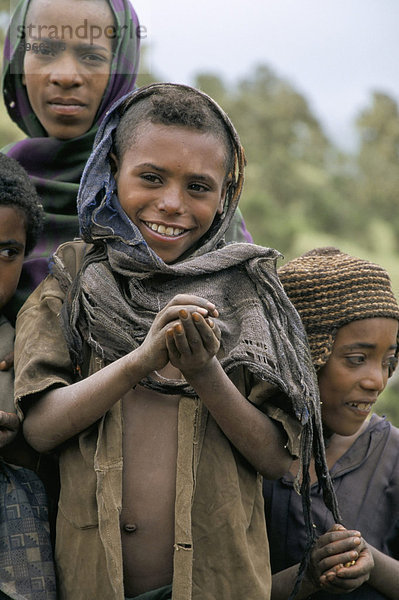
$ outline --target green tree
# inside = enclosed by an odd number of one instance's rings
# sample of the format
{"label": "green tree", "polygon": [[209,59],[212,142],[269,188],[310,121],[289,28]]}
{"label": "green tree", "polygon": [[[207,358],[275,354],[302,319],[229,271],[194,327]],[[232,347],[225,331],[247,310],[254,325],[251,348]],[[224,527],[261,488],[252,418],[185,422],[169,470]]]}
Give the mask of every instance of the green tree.
{"label": "green tree", "polygon": [[277,76],[268,66],[260,65],[247,77],[229,86],[214,74],[200,74],[194,83],[219,101],[230,115],[238,130],[245,149],[248,162],[246,182],[241,204],[249,228],[256,242],[276,247],[287,255],[295,251],[295,240],[305,230],[310,230],[340,233],[345,230],[352,211],[351,206],[340,202],[349,177],[340,168],[343,158],[329,141],[317,119],[313,115],[306,98],[288,82]]}
{"label": "green tree", "polygon": [[[360,146],[357,161],[358,171],[356,181],[356,192],[359,211],[362,216],[362,221],[366,223],[371,221],[377,216],[391,225],[397,233],[399,229],[399,214],[397,209],[399,193],[399,110],[397,102],[391,97],[381,92],[373,92],[371,104],[361,112],[356,122],[360,137]],[[396,234],[396,247],[399,251],[399,240]],[[370,235],[370,241],[374,240]]]}

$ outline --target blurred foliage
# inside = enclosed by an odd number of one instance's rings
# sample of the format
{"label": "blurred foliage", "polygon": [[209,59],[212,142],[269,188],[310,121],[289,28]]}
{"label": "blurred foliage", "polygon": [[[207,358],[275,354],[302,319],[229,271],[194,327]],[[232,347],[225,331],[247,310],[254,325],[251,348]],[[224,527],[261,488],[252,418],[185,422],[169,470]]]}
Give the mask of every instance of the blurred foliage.
{"label": "blurred foliage", "polygon": [[[215,73],[199,73],[192,84],[209,94],[222,105],[233,121],[240,135],[247,157],[246,182],[241,201],[241,207],[248,228],[257,244],[278,248],[286,261],[316,246],[333,245],[347,252],[376,262],[384,266],[391,276],[395,293],[399,297],[399,110],[397,100],[376,90],[355,120],[359,138],[357,150],[347,154],[336,147],[328,138],[303,95],[266,65],[259,65],[246,77],[229,84]],[[399,375],[394,377],[377,403],[377,413],[387,415],[399,428]],[[9,119],[4,106],[0,100],[0,147],[24,136]],[[145,46],[142,53],[138,86],[167,79],[151,72],[148,63],[148,55]],[[9,2],[0,1],[0,15],[9,8]]]}
{"label": "blurred foliage", "polygon": [[[378,91],[374,92],[370,100],[357,117],[356,124],[359,136],[358,149],[352,154],[341,152],[326,136],[321,125],[313,115],[304,96],[297,92],[292,85],[277,76],[267,66],[259,66],[249,77],[227,86],[219,76],[207,73],[198,75],[194,84],[212,96],[225,108],[238,130],[248,158],[245,184],[241,205],[247,226],[256,243],[277,248],[287,260],[315,247],[333,245],[348,253],[377,262],[385,267],[391,276],[395,294],[399,297],[399,111],[396,100]],[[376,404],[376,413],[387,416],[399,428],[399,375],[393,377]]]}

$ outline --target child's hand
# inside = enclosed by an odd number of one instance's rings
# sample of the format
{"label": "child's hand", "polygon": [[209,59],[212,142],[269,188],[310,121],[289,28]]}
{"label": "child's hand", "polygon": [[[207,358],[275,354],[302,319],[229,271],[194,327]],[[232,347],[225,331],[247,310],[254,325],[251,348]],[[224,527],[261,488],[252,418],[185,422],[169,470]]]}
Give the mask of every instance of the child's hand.
{"label": "child's hand", "polygon": [[347,530],[341,525],[336,524],[327,532],[319,537],[312,552],[310,565],[308,569],[310,578],[323,589],[332,593],[348,593],[357,588],[369,579],[370,573],[374,565],[373,558],[365,542],[358,531]]}
{"label": "child's hand", "polygon": [[13,366],[14,362],[14,353],[13,351],[1,359],[0,360],[0,371],[6,371],[10,369]]}
{"label": "child's hand", "polygon": [[148,373],[161,369],[169,362],[170,358],[166,340],[166,331],[180,324],[180,312],[183,311],[188,315],[195,313],[200,316],[202,320],[211,316],[216,317],[218,313],[214,305],[203,298],[192,295],[179,294],[172,299],[156,316],[146,338],[140,348],[145,364],[148,368]]}
{"label": "child's hand", "polygon": [[[166,334],[166,344],[170,362],[184,374],[188,381],[191,375],[202,371],[218,352],[220,345],[220,329],[212,319],[203,314],[198,310],[190,312],[185,308],[179,309],[179,321],[170,325],[167,329]],[[217,311],[212,314],[216,315]]]}
{"label": "child's hand", "polygon": [[7,446],[16,436],[20,426],[20,421],[18,417],[15,413],[10,413],[0,410],[0,448]]}

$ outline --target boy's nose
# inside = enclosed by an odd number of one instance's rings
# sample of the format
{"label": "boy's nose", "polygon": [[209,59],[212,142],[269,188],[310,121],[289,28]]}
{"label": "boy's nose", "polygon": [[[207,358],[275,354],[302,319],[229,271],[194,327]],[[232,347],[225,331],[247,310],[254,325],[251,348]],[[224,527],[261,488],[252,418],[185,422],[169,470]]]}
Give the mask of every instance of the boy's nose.
{"label": "boy's nose", "polygon": [[160,210],[172,214],[181,214],[184,210],[184,195],[182,191],[179,187],[175,186],[171,186],[164,190],[162,196],[159,201],[158,206]]}

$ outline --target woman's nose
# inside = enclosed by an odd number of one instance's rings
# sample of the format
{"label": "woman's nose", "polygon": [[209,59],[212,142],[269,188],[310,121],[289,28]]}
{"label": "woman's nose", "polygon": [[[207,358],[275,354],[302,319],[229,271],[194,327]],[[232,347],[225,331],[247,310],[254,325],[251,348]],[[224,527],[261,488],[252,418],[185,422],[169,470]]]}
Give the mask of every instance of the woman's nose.
{"label": "woman's nose", "polygon": [[66,50],[60,52],[58,59],[51,64],[51,71],[49,77],[50,82],[56,85],[67,88],[81,85],[83,80],[82,77],[81,69],[79,69],[79,61]]}

